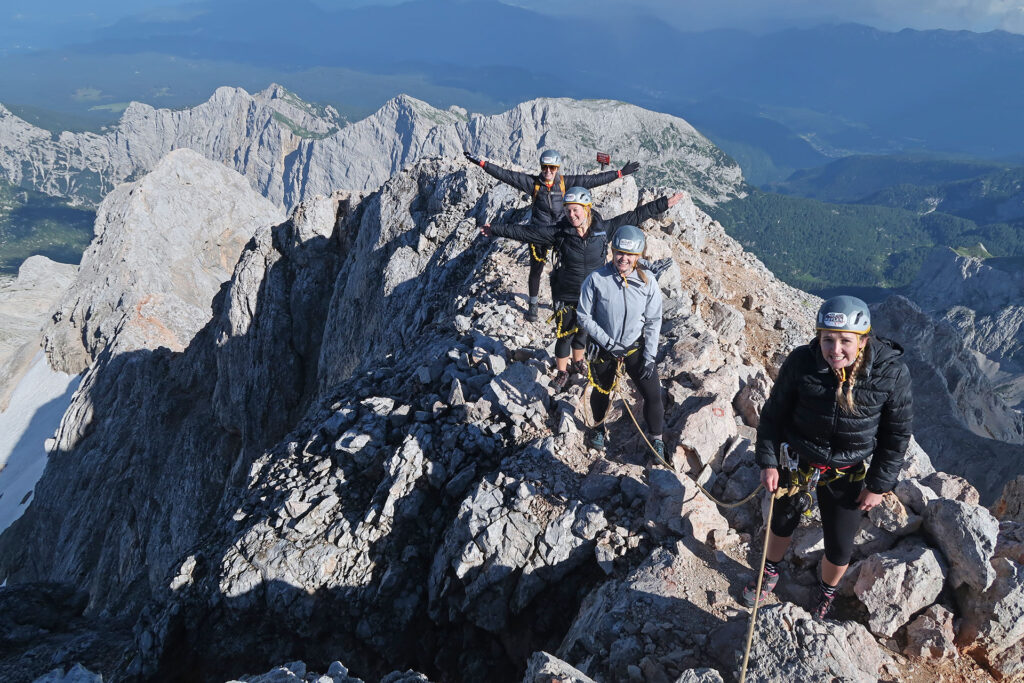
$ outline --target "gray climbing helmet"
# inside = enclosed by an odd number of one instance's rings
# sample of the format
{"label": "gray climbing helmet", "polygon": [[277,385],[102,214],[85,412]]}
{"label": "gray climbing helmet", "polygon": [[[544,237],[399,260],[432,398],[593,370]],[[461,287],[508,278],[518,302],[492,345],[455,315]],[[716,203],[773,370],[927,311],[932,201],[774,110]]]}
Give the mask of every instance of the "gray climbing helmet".
{"label": "gray climbing helmet", "polygon": [[643,231],[636,227],[631,225],[623,225],[615,233],[612,243],[613,250],[624,253],[631,254],[642,254],[645,248],[646,243],[646,239]]}
{"label": "gray climbing helmet", "polygon": [[567,189],[565,192],[563,203],[566,205],[571,204],[578,204],[586,206],[592,206],[592,199],[589,191],[585,188],[577,186],[574,186]]}
{"label": "gray climbing helmet", "polygon": [[560,153],[554,150],[545,150],[540,157],[540,165],[543,166],[547,165],[559,167],[562,165],[562,161]]}
{"label": "gray climbing helmet", "polygon": [[816,330],[844,332],[850,332],[858,334],[867,334],[871,328],[870,312],[866,303],[860,299],[849,295],[840,295],[826,300],[819,309],[816,320]]}

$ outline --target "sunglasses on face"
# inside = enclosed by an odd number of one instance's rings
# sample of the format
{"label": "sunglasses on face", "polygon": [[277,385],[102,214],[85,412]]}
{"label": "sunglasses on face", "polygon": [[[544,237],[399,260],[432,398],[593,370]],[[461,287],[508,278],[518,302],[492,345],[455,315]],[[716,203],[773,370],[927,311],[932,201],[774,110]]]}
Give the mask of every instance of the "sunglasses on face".
{"label": "sunglasses on face", "polygon": [[541,167],[542,171],[548,171],[553,172],[557,171],[558,167],[559,166],[551,165],[542,165]]}

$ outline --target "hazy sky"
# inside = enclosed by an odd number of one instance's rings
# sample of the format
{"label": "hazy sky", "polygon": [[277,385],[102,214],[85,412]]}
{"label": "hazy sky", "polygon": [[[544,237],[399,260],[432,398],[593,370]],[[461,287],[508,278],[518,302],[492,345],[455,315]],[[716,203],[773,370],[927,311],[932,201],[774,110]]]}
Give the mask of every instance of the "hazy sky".
{"label": "hazy sky", "polygon": [[[558,14],[560,20],[570,20],[574,16],[595,16],[613,20],[618,15],[652,14],[684,30],[702,30],[710,28],[736,28],[757,31],[767,31],[794,26],[809,26],[825,23],[855,22],[886,30],[913,29],[963,29],[982,32],[998,29],[1024,34],[1024,0],[553,0],[502,0],[537,12]],[[93,0],[85,4],[78,0],[52,0],[42,3],[31,0],[5,0],[0,11],[0,47],[27,49],[54,46],[87,40],[91,30],[111,25],[119,19],[158,8],[179,7],[187,11],[196,4],[185,0]],[[404,0],[311,0],[325,8],[342,8],[378,4],[398,4]],[[484,0],[442,0],[446,2],[478,2]],[[537,29],[557,31],[557,24]]]}
{"label": "hazy sky", "polygon": [[[861,23],[887,30],[898,30],[902,28],[968,30],[983,32],[998,29],[1024,34],[1024,0],[630,0],[628,6],[635,11],[642,8],[680,27],[696,30],[725,27],[768,30],[784,27],[843,22]],[[554,11],[558,6],[560,13],[621,11],[624,4],[619,0],[571,0],[561,3],[553,3],[548,0],[506,0],[508,4],[515,4],[538,11]],[[326,5],[333,0],[316,0]]]}

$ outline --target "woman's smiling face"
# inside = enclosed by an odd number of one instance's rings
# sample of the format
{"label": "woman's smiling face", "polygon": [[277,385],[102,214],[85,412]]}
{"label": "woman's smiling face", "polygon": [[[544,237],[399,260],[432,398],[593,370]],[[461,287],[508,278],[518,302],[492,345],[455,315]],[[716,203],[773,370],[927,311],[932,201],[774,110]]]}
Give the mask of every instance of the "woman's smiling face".
{"label": "woman's smiling face", "polygon": [[819,343],[822,355],[828,364],[833,370],[837,370],[848,367],[854,363],[857,357],[867,342],[867,336],[851,332],[821,331],[819,335]]}

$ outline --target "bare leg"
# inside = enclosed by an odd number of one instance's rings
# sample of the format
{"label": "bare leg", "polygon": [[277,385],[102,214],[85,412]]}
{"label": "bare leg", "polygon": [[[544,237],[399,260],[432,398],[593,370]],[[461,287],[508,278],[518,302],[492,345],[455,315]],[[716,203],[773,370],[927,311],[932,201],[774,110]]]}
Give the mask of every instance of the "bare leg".
{"label": "bare leg", "polygon": [[574,361],[583,361],[585,349],[577,349],[573,348],[572,351],[572,357]]}
{"label": "bare leg", "polygon": [[559,372],[567,372],[569,357],[556,357],[556,367]]}
{"label": "bare leg", "polygon": [[769,532],[767,544],[767,560],[776,563],[781,561],[785,555],[791,541],[791,537],[782,537],[776,536],[773,532]]}
{"label": "bare leg", "polygon": [[843,576],[849,565],[848,564],[839,566],[832,563],[826,558],[822,558],[821,563],[821,578],[824,583],[830,586],[837,586]]}

